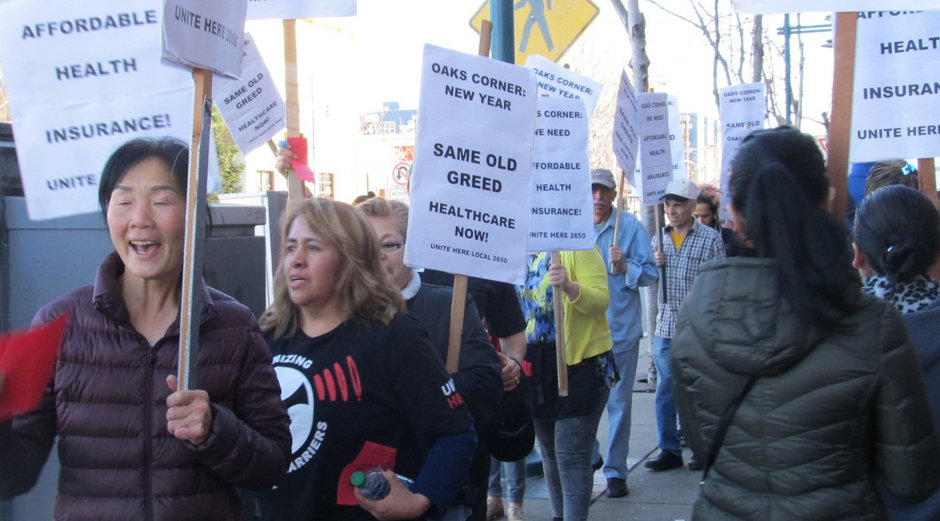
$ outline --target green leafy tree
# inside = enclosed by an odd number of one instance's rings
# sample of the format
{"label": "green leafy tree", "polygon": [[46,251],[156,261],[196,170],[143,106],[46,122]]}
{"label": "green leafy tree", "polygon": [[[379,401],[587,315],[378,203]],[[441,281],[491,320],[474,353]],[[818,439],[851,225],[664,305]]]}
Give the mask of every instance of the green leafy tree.
{"label": "green leafy tree", "polygon": [[209,199],[214,202],[218,202],[218,193],[236,193],[241,191],[241,181],[245,167],[239,150],[229,130],[217,109],[213,105],[211,117],[211,121],[219,157],[222,186],[221,192],[210,194]]}

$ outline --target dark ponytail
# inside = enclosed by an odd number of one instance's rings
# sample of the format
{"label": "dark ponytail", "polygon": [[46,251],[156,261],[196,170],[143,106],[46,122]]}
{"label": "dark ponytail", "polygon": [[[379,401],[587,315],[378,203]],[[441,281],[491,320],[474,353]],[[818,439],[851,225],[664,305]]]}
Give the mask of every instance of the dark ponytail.
{"label": "dark ponytail", "polygon": [[858,208],[853,235],[854,241],[865,254],[871,267],[880,275],[885,276],[892,282],[907,283],[919,276],[925,275],[934,262],[940,249],[940,215],[927,196],[912,188],[895,185],[877,189],[864,199]]}
{"label": "dark ponytail", "polygon": [[747,237],[752,241],[757,257],[774,258],[778,285],[781,296],[810,323],[829,326],[852,309],[847,286],[850,280],[849,260],[845,233],[823,208],[828,196],[829,189],[823,158],[812,137],[789,127],[754,133],[744,141],[732,163],[730,186],[732,203],[745,222]]}

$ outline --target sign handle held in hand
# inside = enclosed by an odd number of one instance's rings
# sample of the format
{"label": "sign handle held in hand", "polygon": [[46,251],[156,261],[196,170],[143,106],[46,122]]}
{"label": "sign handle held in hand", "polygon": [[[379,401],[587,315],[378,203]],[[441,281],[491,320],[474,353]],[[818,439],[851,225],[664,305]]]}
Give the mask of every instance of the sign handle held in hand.
{"label": "sign handle held in hand", "polygon": [[202,307],[200,296],[201,276],[203,269],[203,249],[206,215],[206,200],[211,112],[212,72],[206,69],[193,69],[193,77],[195,84],[195,104],[186,201],[186,223],[184,253],[184,263],[182,275],[180,339],[179,353],[178,380],[181,390],[191,390],[196,388],[196,371],[199,341],[199,317]]}
{"label": "sign handle held in hand", "polygon": [[[556,366],[558,378],[559,397],[568,396],[568,379],[566,357],[566,350],[564,324],[563,293],[559,287],[554,287],[554,312],[556,344]],[[560,253],[554,250],[551,254],[551,265],[561,265]]]}
{"label": "sign handle held in hand", "polygon": [[[663,224],[662,206],[657,204],[654,211],[659,251],[663,252],[663,236],[662,232]],[[667,273],[665,264],[660,267],[660,285],[662,289],[662,296],[664,304],[668,302],[667,295],[667,279],[666,275]]]}
{"label": "sign handle held in hand", "polygon": [[[623,200],[625,180],[625,172],[621,170],[620,182],[618,194],[617,204],[615,208],[616,212],[615,224],[612,244],[617,245],[618,241],[619,229],[621,217],[621,213],[623,210]],[[616,270],[614,262],[611,262],[610,271],[611,274],[616,274]]]}

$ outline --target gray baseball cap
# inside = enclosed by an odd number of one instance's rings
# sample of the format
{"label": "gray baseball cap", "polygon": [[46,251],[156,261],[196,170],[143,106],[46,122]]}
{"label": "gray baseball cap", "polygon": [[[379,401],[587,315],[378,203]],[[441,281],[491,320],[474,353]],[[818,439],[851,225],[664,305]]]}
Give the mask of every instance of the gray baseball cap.
{"label": "gray baseball cap", "polygon": [[609,169],[591,169],[591,184],[599,184],[608,188],[612,189],[616,187],[616,185],[613,174]]}
{"label": "gray baseball cap", "polygon": [[668,183],[664,194],[661,199],[664,199],[670,196],[684,200],[695,200],[698,196],[698,188],[694,183],[686,179],[678,178],[679,179],[674,179]]}

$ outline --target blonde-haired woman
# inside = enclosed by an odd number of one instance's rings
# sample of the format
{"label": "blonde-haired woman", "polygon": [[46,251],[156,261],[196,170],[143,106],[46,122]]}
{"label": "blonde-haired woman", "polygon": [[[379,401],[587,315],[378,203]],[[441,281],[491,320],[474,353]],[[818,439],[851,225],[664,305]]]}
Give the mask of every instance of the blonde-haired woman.
{"label": "blonde-haired woman", "polygon": [[[348,205],[324,199],[308,199],[287,211],[283,224],[282,259],[276,275],[275,301],[262,317],[260,325],[271,348],[284,402],[291,417],[292,453],[290,470],[275,489],[259,496],[263,518],[280,520],[319,519],[413,519],[445,510],[467,475],[476,440],[469,413],[429,342],[425,329],[405,313],[401,295],[380,265],[378,241],[369,222],[362,213]],[[392,490],[385,499],[370,502],[349,484],[352,471],[383,467]],[[401,485],[392,472],[414,479],[410,491]]]}

